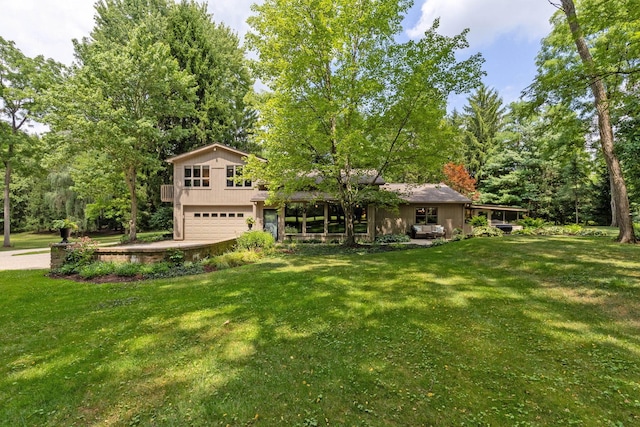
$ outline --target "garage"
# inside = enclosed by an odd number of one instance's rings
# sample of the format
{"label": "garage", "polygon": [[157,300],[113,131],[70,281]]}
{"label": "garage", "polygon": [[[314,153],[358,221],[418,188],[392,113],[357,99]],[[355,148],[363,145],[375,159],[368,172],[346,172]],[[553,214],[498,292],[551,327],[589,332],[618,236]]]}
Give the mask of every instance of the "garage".
{"label": "garage", "polygon": [[225,207],[215,206],[190,206],[185,208],[184,215],[184,220],[185,240],[208,241],[220,241],[235,238],[247,230],[246,218],[252,215],[252,211],[251,207],[241,206],[235,207],[223,206]]}

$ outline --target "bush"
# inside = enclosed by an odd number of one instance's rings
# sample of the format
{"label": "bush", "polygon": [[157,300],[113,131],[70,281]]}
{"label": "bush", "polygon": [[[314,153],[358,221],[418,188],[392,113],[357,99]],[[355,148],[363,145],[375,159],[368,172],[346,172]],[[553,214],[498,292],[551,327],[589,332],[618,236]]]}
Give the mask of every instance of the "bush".
{"label": "bush", "polygon": [[570,224],[564,226],[564,234],[573,235],[579,235],[583,228],[583,227],[577,224]]}
{"label": "bush", "polygon": [[503,231],[495,227],[487,226],[483,227],[474,227],[472,234],[475,237],[500,237],[504,235]]}
{"label": "bush", "polygon": [[275,239],[271,233],[263,231],[250,231],[242,234],[237,240],[237,247],[239,250],[268,251],[272,249],[275,245]]}
{"label": "bush", "polygon": [[160,208],[150,216],[149,221],[149,227],[153,230],[173,230],[173,207],[166,206]]}
{"label": "bush", "polygon": [[108,262],[95,262],[90,264],[83,266],[79,269],[78,273],[82,278],[87,279],[92,279],[97,277],[104,276],[115,273],[116,268],[115,264]]}
{"label": "bush", "polygon": [[583,229],[577,234],[580,236],[587,236],[604,237],[608,237],[608,233],[602,230],[594,229]]}
{"label": "bush", "polygon": [[212,258],[205,263],[214,267],[219,270],[240,266],[257,262],[262,257],[258,252],[251,250],[243,250],[241,251],[229,252]]}
{"label": "bush", "polygon": [[525,228],[534,228],[534,229],[543,227],[544,226],[546,222],[541,218],[536,218],[524,217],[524,218],[518,221],[517,220],[517,224],[522,226]]}
{"label": "bush", "polygon": [[384,235],[376,236],[375,241],[377,243],[384,244],[395,243],[399,243],[410,242],[410,237],[404,234],[386,234]]}
{"label": "bush", "polygon": [[476,227],[484,227],[488,226],[488,220],[486,216],[479,215],[471,218],[470,218],[468,222],[471,226]]}
{"label": "bush", "polygon": [[62,268],[57,271],[63,274],[69,274],[78,273],[82,267],[89,265],[94,262],[94,255],[97,247],[97,243],[88,237],[82,237],[76,242],[68,247],[64,262]]}

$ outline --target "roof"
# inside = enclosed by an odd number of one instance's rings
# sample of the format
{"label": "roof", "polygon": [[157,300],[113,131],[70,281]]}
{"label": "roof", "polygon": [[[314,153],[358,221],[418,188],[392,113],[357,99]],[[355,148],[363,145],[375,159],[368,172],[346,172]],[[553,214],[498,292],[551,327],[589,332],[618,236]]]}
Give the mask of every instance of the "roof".
{"label": "roof", "polygon": [[504,211],[523,212],[528,212],[528,209],[515,206],[496,205],[488,204],[479,204],[477,205],[476,204],[469,206],[473,209],[496,210]]}
{"label": "roof", "polygon": [[[215,151],[218,149],[222,149],[241,156],[246,157],[250,155],[250,154],[222,144],[218,143],[214,143],[173,157],[166,159],[166,162],[171,163],[189,158],[190,157],[200,155],[205,153],[209,151]],[[259,157],[257,157],[261,160],[267,161]]]}
{"label": "roof", "polygon": [[444,184],[413,184],[398,183],[394,184],[384,184],[381,188],[388,191],[397,192],[402,199],[409,203],[462,203],[464,204],[471,203],[471,200],[448,186]]}
{"label": "roof", "polygon": [[[325,193],[315,192],[301,192],[295,192],[285,197],[287,201],[294,202],[309,202],[322,200],[327,201],[333,201],[337,199]],[[261,191],[252,197],[251,202],[263,202],[267,200],[269,195],[269,191]]]}

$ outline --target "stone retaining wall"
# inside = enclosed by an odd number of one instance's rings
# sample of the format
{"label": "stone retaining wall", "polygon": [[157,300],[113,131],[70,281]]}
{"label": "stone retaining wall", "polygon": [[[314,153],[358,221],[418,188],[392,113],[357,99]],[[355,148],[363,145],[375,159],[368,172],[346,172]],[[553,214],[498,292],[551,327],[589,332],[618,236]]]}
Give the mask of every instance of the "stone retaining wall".
{"label": "stone retaining wall", "polygon": [[[191,244],[185,244],[177,241],[175,247],[155,247],[151,245],[148,247],[142,247],[138,245],[130,247],[123,246],[115,247],[101,247],[96,249],[94,256],[95,260],[106,262],[127,262],[149,264],[167,260],[170,255],[178,251],[184,253],[184,261],[198,261],[208,257],[216,256],[232,250],[236,243],[236,239],[233,239],[215,243]],[[73,247],[73,243],[67,244],[51,244],[51,269],[54,270],[59,268],[63,265],[67,250]]]}

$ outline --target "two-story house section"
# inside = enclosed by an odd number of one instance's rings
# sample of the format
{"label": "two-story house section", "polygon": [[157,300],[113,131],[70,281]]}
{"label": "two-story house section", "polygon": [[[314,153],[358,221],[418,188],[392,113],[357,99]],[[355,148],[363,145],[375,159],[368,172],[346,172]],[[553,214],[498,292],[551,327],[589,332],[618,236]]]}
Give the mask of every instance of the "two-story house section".
{"label": "two-story house section", "polygon": [[198,240],[217,241],[235,238],[247,230],[246,218],[250,216],[256,218],[255,205],[251,200],[258,191],[250,180],[241,179],[247,153],[216,143],[167,159],[174,167],[174,186],[163,186],[162,200],[174,202],[174,240]]}

